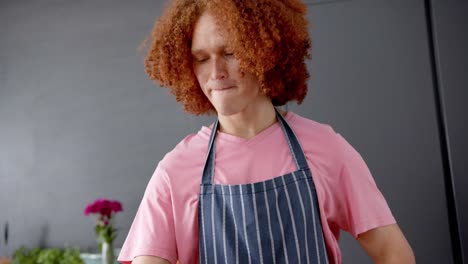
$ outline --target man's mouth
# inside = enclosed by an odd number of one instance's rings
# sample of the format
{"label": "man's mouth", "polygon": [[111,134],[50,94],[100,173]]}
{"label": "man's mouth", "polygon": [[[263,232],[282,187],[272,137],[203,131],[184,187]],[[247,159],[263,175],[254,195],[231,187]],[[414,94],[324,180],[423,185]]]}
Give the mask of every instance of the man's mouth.
{"label": "man's mouth", "polygon": [[226,87],[222,87],[210,89],[215,92],[220,92],[229,90],[235,87],[236,86],[228,86]]}

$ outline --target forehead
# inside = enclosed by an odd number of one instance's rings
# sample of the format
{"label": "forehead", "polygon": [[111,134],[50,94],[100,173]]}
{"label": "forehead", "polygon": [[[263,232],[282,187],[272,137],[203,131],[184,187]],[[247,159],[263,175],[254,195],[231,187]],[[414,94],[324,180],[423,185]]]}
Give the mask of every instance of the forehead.
{"label": "forehead", "polygon": [[225,47],[227,42],[226,37],[226,30],[219,24],[214,16],[206,12],[204,12],[198,19],[195,23],[193,32],[192,41],[192,51],[202,50],[214,48],[218,48]]}

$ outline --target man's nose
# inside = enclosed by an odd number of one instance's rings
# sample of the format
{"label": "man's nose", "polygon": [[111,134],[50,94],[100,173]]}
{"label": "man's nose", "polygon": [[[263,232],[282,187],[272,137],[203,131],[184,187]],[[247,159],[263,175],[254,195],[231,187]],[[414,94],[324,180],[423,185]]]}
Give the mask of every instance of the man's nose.
{"label": "man's nose", "polygon": [[227,66],[225,61],[221,58],[217,58],[212,60],[211,69],[211,78],[215,80],[227,78]]}

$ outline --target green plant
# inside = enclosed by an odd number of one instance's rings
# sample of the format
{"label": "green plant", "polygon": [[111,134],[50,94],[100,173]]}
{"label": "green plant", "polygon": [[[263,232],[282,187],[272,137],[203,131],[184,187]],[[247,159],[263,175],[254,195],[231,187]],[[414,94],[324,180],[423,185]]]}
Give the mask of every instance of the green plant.
{"label": "green plant", "polygon": [[63,253],[63,264],[84,264],[84,263],[80,256],[80,252],[79,249],[75,248],[66,248],[64,252]]}
{"label": "green plant", "polygon": [[80,251],[76,248],[66,248],[63,250],[55,248],[47,248],[43,249],[37,248],[29,249],[23,246],[22,246],[13,253],[12,264],[84,264],[84,263],[80,256]]}
{"label": "green plant", "polygon": [[62,258],[62,254],[61,250],[54,248],[49,248],[47,249],[43,249],[40,253],[38,257],[37,262],[39,264],[60,264],[61,258]]}
{"label": "green plant", "polygon": [[41,249],[37,248],[32,249],[32,250],[22,246],[13,253],[12,260],[12,264],[37,264],[37,260],[41,251]]}

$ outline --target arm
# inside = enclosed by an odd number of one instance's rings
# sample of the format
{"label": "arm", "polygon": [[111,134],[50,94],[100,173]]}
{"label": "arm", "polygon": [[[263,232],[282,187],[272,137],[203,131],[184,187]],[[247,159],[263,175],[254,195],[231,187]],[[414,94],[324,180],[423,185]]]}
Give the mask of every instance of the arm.
{"label": "arm", "polygon": [[393,224],[386,226],[376,228],[363,233],[358,236],[357,240],[369,256],[373,259],[374,263],[381,264],[415,264],[415,257],[409,244],[397,224]]}
{"label": "arm", "polygon": [[173,215],[172,190],[166,169],[162,167],[160,162],[154,172],[146,188],[137,212],[121,250],[118,259],[121,264],[130,264],[134,263],[139,264],[173,264],[177,263],[177,245],[175,237],[175,227]]}
{"label": "arm", "polygon": [[134,259],[132,263],[135,264],[170,264],[170,262],[162,258],[150,256],[139,256]]}

